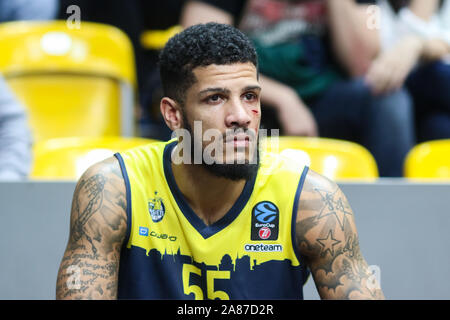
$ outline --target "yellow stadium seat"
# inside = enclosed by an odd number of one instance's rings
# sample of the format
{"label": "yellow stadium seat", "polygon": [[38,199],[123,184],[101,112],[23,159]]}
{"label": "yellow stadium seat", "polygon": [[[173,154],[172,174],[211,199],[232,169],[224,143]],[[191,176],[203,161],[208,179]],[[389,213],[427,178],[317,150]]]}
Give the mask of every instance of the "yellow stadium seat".
{"label": "yellow stadium seat", "polygon": [[131,148],[155,142],[158,140],[132,137],[112,137],[76,137],[56,138],[38,142],[34,147],[34,163],[31,178],[41,180],[77,180],[88,167],[111,156],[117,152],[122,152]]}
{"label": "yellow stadium seat", "polygon": [[142,33],[140,38],[142,46],[147,49],[152,50],[159,50],[163,48],[168,40],[173,36],[178,33],[182,31],[182,26],[176,25],[164,30],[148,30]]}
{"label": "yellow stadium seat", "polygon": [[425,142],[417,145],[409,152],[405,161],[404,172],[405,178],[418,179],[428,179],[448,181],[450,180],[450,139],[444,139],[442,140],[437,140]]}
{"label": "yellow stadium seat", "polygon": [[29,113],[29,120],[35,141],[39,141],[56,137],[81,136],[109,136],[113,135],[134,136],[134,94],[136,83],[134,55],[132,46],[126,35],[115,27],[96,23],[82,22],[80,29],[69,28],[65,21],[36,22],[30,21],[0,23],[0,70],[20,101],[25,105]]}
{"label": "yellow stadium seat", "polygon": [[306,163],[309,164],[311,169],[333,180],[358,180],[375,181],[379,176],[378,169],[375,160],[368,150],[358,144],[351,142],[333,139],[304,137],[283,137],[262,139],[261,146],[266,151],[283,153],[292,155],[299,158],[303,158]]}

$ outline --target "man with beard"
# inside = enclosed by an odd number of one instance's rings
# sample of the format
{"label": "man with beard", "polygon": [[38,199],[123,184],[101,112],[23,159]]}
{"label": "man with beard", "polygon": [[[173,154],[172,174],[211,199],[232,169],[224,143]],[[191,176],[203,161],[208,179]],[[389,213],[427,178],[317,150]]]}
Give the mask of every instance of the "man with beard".
{"label": "man with beard", "polygon": [[178,138],[133,149],[94,165],[80,178],[73,199],[69,242],[58,273],[57,298],[140,299],[303,299],[302,287],[311,271],[321,297],[341,299],[356,298],[369,299],[384,298],[361,253],[352,211],[345,197],[336,184],[314,172],[298,160],[258,150],[258,138],[261,113],[256,51],[246,36],[236,29],[225,24],[209,23],[192,26],[170,39],[160,56],[161,75],[165,96],[161,101],[161,111],[168,126],[179,134]]}

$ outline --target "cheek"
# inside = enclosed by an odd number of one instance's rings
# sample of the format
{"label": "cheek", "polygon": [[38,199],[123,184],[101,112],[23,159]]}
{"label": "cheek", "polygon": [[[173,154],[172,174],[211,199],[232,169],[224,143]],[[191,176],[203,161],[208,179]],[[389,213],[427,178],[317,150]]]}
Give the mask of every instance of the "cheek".
{"label": "cheek", "polygon": [[256,109],[253,109],[251,110],[253,114],[258,115],[259,113],[260,112]]}
{"label": "cheek", "polygon": [[253,129],[255,132],[256,136],[258,136],[260,123],[261,117],[261,113],[260,109],[256,108],[252,108],[251,111],[253,118],[252,122],[254,123],[254,127]]}

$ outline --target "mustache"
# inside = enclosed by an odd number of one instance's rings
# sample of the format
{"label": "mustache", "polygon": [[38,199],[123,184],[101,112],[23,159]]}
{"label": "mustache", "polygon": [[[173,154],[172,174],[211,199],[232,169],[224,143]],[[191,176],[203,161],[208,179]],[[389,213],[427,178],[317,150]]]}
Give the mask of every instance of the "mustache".
{"label": "mustache", "polygon": [[256,130],[247,128],[239,127],[237,128],[228,129],[223,133],[222,137],[223,141],[228,142],[228,141],[232,141],[236,139],[253,141],[257,138],[257,134]]}

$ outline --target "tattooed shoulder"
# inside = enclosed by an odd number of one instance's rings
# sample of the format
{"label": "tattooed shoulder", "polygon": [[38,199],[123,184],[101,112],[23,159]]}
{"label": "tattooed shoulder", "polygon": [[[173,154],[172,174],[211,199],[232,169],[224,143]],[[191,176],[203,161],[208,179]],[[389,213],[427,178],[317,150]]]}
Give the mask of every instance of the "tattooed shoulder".
{"label": "tattooed shoulder", "polygon": [[94,254],[97,250],[94,243],[90,239],[89,234],[93,234],[98,243],[102,239],[101,234],[90,229],[89,224],[97,220],[114,230],[119,230],[124,219],[126,220],[126,193],[124,183],[117,160],[110,158],[102,162],[93,166],[86,171],[80,179],[76,187],[73,198],[71,214],[71,222],[70,237],[71,243],[76,243],[83,238],[88,240],[92,247]]}
{"label": "tattooed shoulder", "polygon": [[310,170],[306,179],[300,198],[296,221],[296,244],[300,252],[305,258],[312,273],[321,298],[336,298],[340,299],[359,298],[379,298],[384,297],[378,284],[372,283],[374,279],[360,250],[358,236],[353,212],[347,199],[336,183]]}
{"label": "tattooed shoulder", "polygon": [[[70,222],[70,231],[68,244],[58,272],[57,293],[57,298],[111,298],[116,296],[117,278],[120,252],[126,233],[126,194],[124,181],[118,161],[114,158],[110,158],[89,168],[82,176],[77,184],[73,197]],[[79,270],[76,274],[75,281],[73,270]]]}

